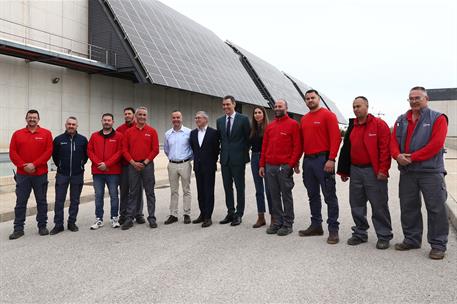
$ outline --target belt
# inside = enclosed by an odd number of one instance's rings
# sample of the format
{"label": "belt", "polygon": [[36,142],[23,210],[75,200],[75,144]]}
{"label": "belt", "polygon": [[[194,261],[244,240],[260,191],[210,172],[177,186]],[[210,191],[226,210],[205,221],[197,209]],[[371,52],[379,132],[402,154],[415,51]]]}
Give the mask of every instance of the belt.
{"label": "belt", "polygon": [[363,165],[357,164],[351,164],[354,166],[360,168],[369,168],[373,166],[370,164],[361,164]]}
{"label": "belt", "polygon": [[191,158],[187,158],[189,159],[177,161],[171,160],[169,160],[169,162],[177,164],[179,164],[187,162],[191,160]]}
{"label": "belt", "polygon": [[328,156],[329,154],[329,152],[327,151],[323,151],[325,152],[321,152],[313,154],[305,154],[304,158],[317,158],[321,156]]}

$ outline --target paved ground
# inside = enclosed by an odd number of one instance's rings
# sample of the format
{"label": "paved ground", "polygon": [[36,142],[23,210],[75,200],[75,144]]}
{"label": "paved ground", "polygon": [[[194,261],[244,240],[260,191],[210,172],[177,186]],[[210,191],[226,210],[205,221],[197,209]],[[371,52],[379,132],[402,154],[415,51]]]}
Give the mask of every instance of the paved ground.
{"label": "paved ground", "polygon": [[[67,231],[55,236],[38,237],[34,217],[28,217],[24,238],[14,241],[6,240],[12,228],[12,222],[0,223],[0,303],[61,303],[65,302],[90,303],[170,302],[239,303],[279,302],[312,303],[372,302],[383,303],[457,303],[457,242],[455,230],[451,229],[447,258],[442,261],[433,261],[427,258],[429,247],[425,242],[423,248],[409,252],[398,252],[391,248],[385,251],[374,249],[376,239],[371,231],[369,242],[356,247],[345,245],[352,223],[348,206],[347,184],[337,183],[341,212],[341,243],[333,246],[326,244],[325,237],[301,238],[296,233],[308,224],[309,209],[305,190],[298,174],[294,191],[296,220],[294,234],[284,237],[267,235],[264,228],[251,229],[256,213],[253,185],[249,166],[246,170],[247,182],[247,211],[241,226],[233,227],[216,224],[204,230],[198,225],[184,225],[181,221],[168,227],[162,224],[168,214],[169,188],[157,190],[157,214],[160,228],[153,230],[144,225],[137,225],[129,231],[123,231],[106,226],[97,231],[92,231],[88,228],[93,220],[94,203],[81,204],[78,222],[81,231],[74,233]],[[397,193],[398,177],[395,173],[390,183],[391,208],[394,228],[394,242],[402,240]],[[225,213],[221,176],[217,174],[216,207],[213,220],[220,220]],[[195,195],[193,201],[194,218],[197,214],[197,205]]]}

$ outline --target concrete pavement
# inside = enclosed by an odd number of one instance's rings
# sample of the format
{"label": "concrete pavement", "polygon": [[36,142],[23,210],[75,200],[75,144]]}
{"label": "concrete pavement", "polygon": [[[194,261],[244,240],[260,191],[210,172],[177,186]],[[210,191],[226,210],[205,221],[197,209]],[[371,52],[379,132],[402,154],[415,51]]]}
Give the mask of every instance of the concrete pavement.
{"label": "concrete pavement", "polygon": [[[0,302],[5,303],[119,303],[159,302],[214,303],[224,302],[239,303],[279,302],[284,303],[345,303],[349,302],[392,303],[455,303],[457,299],[457,240],[455,230],[450,231],[447,257],[441,261],[430,260],[427,256],[429,249],[424,232],[423,248],[407,252],[397,252],[392,247],[384,251],[375,249],[376,238],[371,227],[368,243],[353,247],[345,244],[353,225],[348,202],[348,184],[338,181],[337,187],[340,200],[340,243],[332,246],[325,243],[325,237],[300,238],[296,232],[309,224],[309,209],[306,192],[299,175],[295,175],[296,184],[294,190],[296,220],[293,234],[285,237],[267,235],[264,228],[251,229],[256,217],[255,193],[249,167],[246,167],[246,212],[241,226],[232,227],[215,223],[226,215],[221,175],[216,175],[216,207],[213,217],[214,225],[204,230],[198,225],[184,225],[180,216],[180,222],[169,226],[162,225],[168,214],[169,189],[156,189],[158,228],[153,230],[144,225],[137,225],[126,232],[106,226],[97,231],[88,230],[94,218],[94,202],[81,205],[78,220],[80,231],[76,233],[67,231],[55,236],[37,236],[35,217],[28,217],[24,237],[14,241],[6,240],[12,228],[12,222],[0,223]],[[398,171],[393,167],[390,185],[390,204],[394,233],[394,242],[402,241],[398,196]],[[193,219],[198,215],[195,184],[192,180],[192,197]],[[105,213],[110,204],[105,201]],[[324,203],[323,214],[327,211]]]}

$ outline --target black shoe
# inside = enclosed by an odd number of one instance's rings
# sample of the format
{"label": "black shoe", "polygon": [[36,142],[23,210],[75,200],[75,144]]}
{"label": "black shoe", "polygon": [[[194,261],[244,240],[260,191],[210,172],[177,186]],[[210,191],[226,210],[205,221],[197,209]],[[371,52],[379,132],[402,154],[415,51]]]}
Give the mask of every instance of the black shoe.
{"label": "black shoe", "polygon": [[172,215],[170,215],[166,221],[165,220],[164,224],[167,225],[174,223],[178,221],[178,218]]}
{"label": "black shoe", "polygon": [[191,223],[191,219],[189,215],[184,215],[184,224],[190,224]]}
{"label": "black shoe", "polygon": [[133,227],[133,221],[131,219],[127,219],[123,224],[121,227],[121,230],[127,230]]}
{"label": "black shoe", "polygon": [[291,227],[287,227],[283,226],[279,229],[278,228],[277,235],[280,236],[285,236],[293,232],[293,229]]}
{"label": "black shoe", "polygon": [[202,224],[202,228],[204,228],[208,227],[212,225],[212,220],[210,219],[205,219]]}
{"label": "black shoe", "polygon": [[194,224],[196,224],[203,223],[204,221],[204,220],[202,215],[201,215],[196,219],[191,222]]}
{"label": "black shoe", "polygon": [[323,235],[323,231],[322,226],[317,226],[311,225],[305,230],[300,230],[299,232],[299,236],[303,237],[312,236],[319,236]]}
{"label": "black shoe", "polygon": [[154,221],[150,221],[149,224],[150,228],[157,228],[158,226],[156,222]]}
{"label": "black shoe", "polygon": [[347,240],[347,244],[353,246],[359,245],[359,244],[367,242],[367,240],[363,240],[357,237],[353,236]]}
{"label": "black shoe", "polygon": [[64,227],[62,226],[55,226],[50,232],[49,234],[52,235],[58,234],[59,233],[63,231],[64,231]]}
{"label": "black shoe", "polygon": [[420,247],[421,246],[416,246],[402,242],[403,243],[399,243],[395,244],[395,250],[400,251],[407,251],[413,249],[419,249]]}
{"label": "black shoe", "polygon": [[137,216],[136,219],[136,223],[139,224],[145,224],[146,222],[144,216]]}
{"label": "black shoe", "polygon": [[40,236],[50,235],[49,234],[49,230],[45,227],[39,228],[39,232],[38,230]]}
{"label": "black shoe", "polygon": [[9,239],[12,240],[18,239],[19,238],[23,236],[24,235],[24,231],[20,230],[16,231],[13,231],[13,233],[9,235]]}
{"label": "black shoe", "polygon": [[235,216],[233,220],[230,225],[233,226],[237,226],[241,224],[242,222],[242,220],[240,216]]}
{"label": "black shoe", "polygon": [[390,241],[388,240],[378,240],[376,246],[376,248],[381,250],[388,249],[390,246]]}
{"label": "black shoe", "polygon": [[219,222],[221,224],[227,224],[232,222],[234,218],[233,215],[227,215],[224,219]]}
{"label": "black shoe", "polygon": [[271,225],[266,231],[267,234],[277,234],[277,233],[280,228],[281,227]]}
{"label": "black shoe", "polygon": [[75,232],[79,231],[79,230],[78,226],[74,223],[68,223],[67,228],[69,230],[73,232]]}
{"label": "black shoe", "polygon": [[124,216],[119,216],[118,222],[121,226],[125,223],[126,219]]}

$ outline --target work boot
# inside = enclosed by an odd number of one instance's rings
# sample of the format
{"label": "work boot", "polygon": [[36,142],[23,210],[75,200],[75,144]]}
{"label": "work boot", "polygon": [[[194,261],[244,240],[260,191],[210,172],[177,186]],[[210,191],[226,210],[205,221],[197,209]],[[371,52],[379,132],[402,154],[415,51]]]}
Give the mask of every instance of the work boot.
{"label": "work boot", "polygon": [[263,213],[259,213],[258,216],[257,222],[251,227],[255,228],[259,228],[265,225],[266,225],[266,223],[265,218]]}
{"label": "work boot", "polygon": [[429,254],[430,259],[436,260],[440,260],[444,258],[445,254],[445,251],[439,249],[433,248],[432,248]]}
{"label": "work boot", "polygon": [[416,249],[420,248],[420,246],[416,246],[402,242],[403,243],[399,243],[395,244],[395,250],[400,251],[407,251],[412,249]]}
{"label": "work boot", "polygon": [[13,231],[13,233],[9,235],[9,239],[12,240],[18,239],[19,238],[23,236],[24,235],[24,231],[22,230],[17,230]]}
{"label": "work boot", "polygon": [[327,239],[327,243],[330,244],[337,244],[339,242],[339,238],[338,231],[329,231],[329,235]]}
{"label": "work boot", "polygon": [[320,236],[324,234],[323,230],[321,225],[317,226],[313,225],[311,225],[305,230],[300,230],[299,232],[299,236],[303,237],[314,236]]}
{"label": "work boot", "polygon": [[355,246],[365,242],[367,242],[367,240],[363,240],[357,237],[353,236],[347,240],[347,244],[353,246]]}

